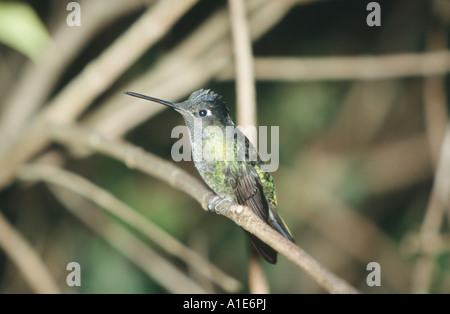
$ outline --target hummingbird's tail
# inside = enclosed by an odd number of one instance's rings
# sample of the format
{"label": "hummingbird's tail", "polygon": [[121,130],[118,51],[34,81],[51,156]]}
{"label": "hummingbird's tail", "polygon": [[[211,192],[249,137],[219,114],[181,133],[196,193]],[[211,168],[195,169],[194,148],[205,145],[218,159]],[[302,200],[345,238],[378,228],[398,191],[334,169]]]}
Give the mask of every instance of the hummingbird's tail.
{"label": "hummingbird's tail", "polygon": [[[246,232],[250,239],[253,246],[258,253],[268,262],[272,264],[276,264],[277,260],[277,251],[252,234],[246,231]],[[269,224],[282,235],[289,240],[294,243],[296,243],[292,236],[289,230],[281,218],[277,213],[272,211],[269,217]]]}
{"label": "hummingbird's tail", "polygon": [[277,260],[277,252],[272,248],[257,237],[250,233],[244,230],[247,233],[254,248],[259,254],[262,257],[268,262],[272,264],[276,264]]}
{"label": "hummingbird's tail", "polygon": [[[248,206],[257,216],[267,223],[290,241],[295,242],[291,234],[286,225],[276,211],[276,200],[274,192],[274,183],[271,176],[266,174],[261,176],[256,168],[245,162],[231,165],[225,170],[231,187],[237,203]],[[247,232],[253,245],[256,250],[264,259],[270,263],[275,264],[277,260],[277,251],[265,243],[255,236]],[[267,193],[266,194],[264,186],[266,186]]]}
{"label": "hummingbird's tail", "polygon": [[286,238],[291,241],[295,243],[295,241],[289,229],[282,219],[278,214],[276,210],[272,209],[269,212],[269,216],[268,223],[276,230]]}

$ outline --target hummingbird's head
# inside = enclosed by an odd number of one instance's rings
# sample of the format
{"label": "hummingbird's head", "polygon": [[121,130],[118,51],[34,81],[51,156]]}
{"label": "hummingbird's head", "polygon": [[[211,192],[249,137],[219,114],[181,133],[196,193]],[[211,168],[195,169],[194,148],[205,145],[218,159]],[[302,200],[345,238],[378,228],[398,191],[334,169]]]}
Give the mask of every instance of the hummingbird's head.
{"label": "hummingbird's head", "polygon": [[159,103],[172,108],[179,112],[183,117],[188,127],[191,127],[196,119],[201,120],[203,127],[211,125],[231,125],[233,124],[230,118],[228,109],[223,101],[221,96],[210,90],[201,89],[192,93],[186,101],[179,103],[171,103],[171,102],[132,92],[125,92],[125,94]]}

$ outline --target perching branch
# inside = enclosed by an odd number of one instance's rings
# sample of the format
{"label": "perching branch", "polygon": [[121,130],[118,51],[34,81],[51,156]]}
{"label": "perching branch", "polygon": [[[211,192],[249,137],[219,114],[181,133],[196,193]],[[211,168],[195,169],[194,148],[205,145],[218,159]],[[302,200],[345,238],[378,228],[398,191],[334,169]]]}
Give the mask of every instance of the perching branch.
{"label": "perching branch", "polygon": [[[208,203],[216,196],[200,182],[183,170],[173,164],[128,143],[109,140],[97,134],[79,128],[54,125],[48,125],[48,134],[53,140],[66,145],[80,145],[124,162],[129,167],[158,178],[176,188],[188,194],[200,203],[203,209],[207,210]],[[358,293],[357,290],[331,272],[295,244],[286,239],[280,234],[261,220],[248,208],[235,203],[223,202],[217,208],[218,213],[227,217],[246,230],[257,236],[291,261],[297,266],[307,272],[322,288],[331,293]]]}

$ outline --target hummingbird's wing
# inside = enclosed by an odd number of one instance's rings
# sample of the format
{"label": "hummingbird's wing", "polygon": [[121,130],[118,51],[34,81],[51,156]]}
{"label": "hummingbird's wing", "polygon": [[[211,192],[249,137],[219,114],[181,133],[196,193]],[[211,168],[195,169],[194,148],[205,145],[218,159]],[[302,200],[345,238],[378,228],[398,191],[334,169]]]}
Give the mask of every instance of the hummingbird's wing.
{"label": "hummingbird's wing", "polygon": [[244,205],[248,206],[254,210],[254,211],[263,221],[268,222],[268,216],[269,208],[267,200],[265,198],[262,185],[256,172],[253,167],[248,167],[245,162],[240,162],[237,167],[233,167],[231,171],[230,182],[233,192],[238,203]]}
{"label": "hummingbird's wing", "polygon": [[[237,202],[240,204],[248,206],[264,221],[270,225],[285,237],[294,242],[292,237],[281,219],[275,211],[271,207],[264,193],[264,189],[259,176],[255,168],[246,162],[240,162],[235,166],[230,168],[230,184]],[[256,250],[270,263],[276,263],[277,252],[272,248],[253,235],[247,232]]]}

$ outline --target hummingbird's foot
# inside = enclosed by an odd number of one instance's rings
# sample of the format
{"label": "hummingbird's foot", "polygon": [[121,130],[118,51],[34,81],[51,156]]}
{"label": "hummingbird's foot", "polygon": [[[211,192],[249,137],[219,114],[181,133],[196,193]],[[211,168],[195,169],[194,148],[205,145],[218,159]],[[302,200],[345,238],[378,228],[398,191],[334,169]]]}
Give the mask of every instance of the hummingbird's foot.
{"label": "hummingbird's foot", "polygon": [[222,198],[219,196],[215,196],[215,197],[211,199],[208,203],[207,207],[209,211],[215,211],[213,212],[217,214],[217,209],[220,204],[224,201],[227,201],[231,203],[234,201],[230,198]]}

